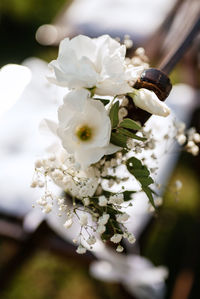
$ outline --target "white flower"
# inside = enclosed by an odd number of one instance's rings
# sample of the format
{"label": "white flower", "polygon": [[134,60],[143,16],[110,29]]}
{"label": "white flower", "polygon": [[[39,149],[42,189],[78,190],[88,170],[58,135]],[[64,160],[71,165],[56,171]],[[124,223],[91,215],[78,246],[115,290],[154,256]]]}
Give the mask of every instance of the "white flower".
{"label": "white flower", "polygon": [[78,254],[82,254],[86,253],[86,248],[80,244],[77,249],[76,251]]}
{"label": "white flower", "polygon": [[138,90],[135,90],[133,97],[132,96],[135,105],[140,108],[152,114],[162,116],[167,116],[170,114],[170,110],[166,104],[158,99],[158,98],[154,92],[144,88],[142,88]]}
{"label": "white flower", "polygon": [[133,244],[133,242],[134,244],[136,240],[133,234],[129,233],[128,235],[128,239],[127,237],[129,243]]}
{"label": "white flower", "polygon": [[123,214],[116,215],[116,218],[119,223],[121,223],[126,222],[129,218],[130,217],[127,213],[123,213]]}
{"label": "white flower", "polygon": [[109,199],[109,203],[114,204],[118,204],[119,205],[123,203],[124,201],[124,196],[121,192],[120,194],[111,195]]}
{"label": "white flower", "polygon": [[118,245],[116,249],[116,251],[120,253],[123,252],[124,248],[120,245]]}
{"label": "white flower", "polygon": [[67,219],[65,223],[63,225],[66,229],[70,228],[72,226],[73,222],[72,218],[68,218],[70,219]]}
{"label": "white flower", "polygon": [[52,210],[52,204],[46,204],[44,207],[43,212],[47,214],[51,212]]}
{"label": "white flower", "polygon": [[115,234],[109,239],[114,243],[119,243],[121,240],[123,236],[122,234]]}
{"label": "white flower", "polygon": [[[134,69],[132,73],[127,68],[125,61],[125,55],[126,49],[124,45],[120,45],[118,42],[107,35],[92,39],[86,36],[80,35],[70,40],[66,37],[60,44],[58,58],[50,63],[50,67],[54,70],[55,76],[54,78],[49,78],[50,81],[56,84],[70,88],[95,88],[95,93],[99,95],[108,95],[112,96],[129,93],[133,89],[129,86],[128,81],[133,79],[134,73]],[[138,73],[137,67],[136,69]]]}
{"label": "white flower", "polygon": [[84,198],[83,201],[84,205],[87,206],[91,203],[90,202],[89,198]]}
{"label": "white flower", "polygon": [[186,141],[187,139],[185,135],[183,134],[181,134],[177,136],[177,142],[181,145],[183,145]]}
{"label": "white flower", "polygon": [[100,218],[99,216],[98,222],[100,225],[104,225],[107,224],[108,220],[109,220],[110,216],[109,214],[103,214]]}
{"label": "white flower", "polygon": [[196,143],[200,143],[200,134],[198,133],[194,133],[193,139]]}
{"label": "white flower", "polygon": [[37,168],[41,168],[43,165],[42,160],[39,159],[35,161],[35,167]]}
{"label": "white flower", "polygon": [[81,226],[86,226],[88,223],[88,216],[86,214],[82,214],[80,217],[80,222]]}
{"label": "white flower", "polygon": [[71,91],[64,99],[64,104],[59,107],[58,114],[59,123],[58,124],[57,133],[63,145],[67,152],[74,155],[76,161],[84,168],[88,167],[90,165],[99,161],[104,155],[111,154],[120,149],[117,146],[110,144],[111,124],[110,119],[104,106],[101,101],[89,99],[89,91],[82,89],[80,90]]}
{"label": "white flower", "polygon": [[99,206],[106,206],[107,204],[107,200],[105,196],[103,195],[99,197]]}
{"label": "white flower", "polygon": [[38,182],[35,180],[32,181],[30,186],[32,187],[30,188],[36,188],[38,186]]}
{"label": "white flower", "polygon": [[94,245],[96,242],[96,238],[94,236],[90,236],[87,240],[87,243],[90,245]]}
{"label": "white flower", "polygon": [[100,236],[102,234],[105,232],[106,228],[104,225],[100,224],[99,226],[98,224],[97,230],[96,230],[98,234],[99,232]]}

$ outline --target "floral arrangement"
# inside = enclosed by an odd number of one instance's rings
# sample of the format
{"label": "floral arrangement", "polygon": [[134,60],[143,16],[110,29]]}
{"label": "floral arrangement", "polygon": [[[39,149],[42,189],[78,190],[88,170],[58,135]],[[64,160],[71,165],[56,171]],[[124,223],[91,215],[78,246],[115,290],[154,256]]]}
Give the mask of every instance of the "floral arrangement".
{"label": "floral arrangement", "polygon": [[[167,117],[171,111],[164,102],[160,101],[154,92],[145,88],[137,89],[133,86],[144,70],[148,68],[148,62],[143,49],[139,48],[132,59],[125,58],[126,46],[106,35],[93,39],[81,35],[71,39],[66,38],[60,43],[58,58],[49,64],[52,71],[52,76],[48,78],[50,82],[66,88],[66,94],[63,99],[63,103],[58,109],[58,121],[45,120],[46,127],[54,134],[57,141],[56,147],[52,148],[52,153],[46,158],[38,159],[35,163],[35,172],[31,186],[44,188],[44,193],[37,202],[45,213],[51,212],[54,204],[58,205],[59,213],[65,216],[64,227],[67,229],[71,227],[76,216],[80,224],[80,230],[74,240],[78,245],[77,252],[81,254],[86,252],[86,242],[91,250],[98,237],[105,242],[111,242],[118,253],[123,251],[123,237],[131,243],[135,243],[135,237],[127,229],[125,224],[129,217],[125,210],[131,203],[132,195],[137,192],[145,192],[151,204],[155,209],[154,192],[151,187],[154,181],[151,176],[151,172],[135,154],[154,146],[153,141],[141,122],[137,121],[137,111],[144,110],[151,114]],[[198,147],[195,143],[200,142],[200,135],[194,131],[189,133],[188,141],[184,132],[185,128],[179,124],[177,128],[177,139],[180,144],[185,144],[193,154],[198,154]],[[54,196],[49,187],[50,180],[63,189],[62,197]],[[138,189],[133,191],[127,181],[132,177],[138,181]],[[132,107],[136,107],[135,114],[131,112]],[[87,233],[88,237],[83,234],[84,229]],[[180,188],[180,183],[177,183],[177,188]]]}

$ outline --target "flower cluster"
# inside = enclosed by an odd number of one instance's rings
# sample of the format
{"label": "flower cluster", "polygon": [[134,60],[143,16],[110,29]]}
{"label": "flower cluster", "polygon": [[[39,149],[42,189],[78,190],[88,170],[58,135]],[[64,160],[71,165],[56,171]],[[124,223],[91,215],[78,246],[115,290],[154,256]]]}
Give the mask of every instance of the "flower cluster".
{"label": "flower cluster", "polygon": [[[91,250],[97,239],[112,242],[118,253],[123,251],[123,238],[127,239],[131,243],[135,242],[134,236],[128,232],[125,224],[129,220],[129,216],[126,212],[126,208],[131,205],[132,194],[139,191],[145,192],[151,204],[155,207],[152,189],[149,187],[153,182],[150,172],[140,159],[135,157],[134,153],[145,149],[154,147],[154,140],[150,139],[148,133],[144,131],[140,123],[134,120],[134,116],[130,112],[132,106],[137,107],[150,113],[161,116],[166,116],[171,112],[166,104],[158,99],[154,92],[143,88],[138,90],[133,87],[140,74],[148,65],[144,50],[140,48],[136,52],[135,59],[125,59],[126,47],[107,35],[92,39],[81,35],[71,39],[65,38],[60,44],[58,58],[50,63],[53,75],[48,79],[53,83],[67,88],[62,104],[58,109],[58,121],[45,120],[47,126],[54,135],[57,142],[57,146],[53,153],[44,159],[40,159],[35,162],[35,172],[31,187],[45,188],[42,196],[37,202],[45,213],[50,213],[55,203],[58,205],[59,215],[65,215],[63,226],[68,230],[77,220],[80,225],[80,230],[74,240],[78,245],[77,252],[83,254],[88,246]],[[50,180],[63,189],[63,196],[57,197],[48,190]],[[126,183],[131,176],[138,181],[138,190],[127,190]],[[83,232],[87,232],[88,238]]]}
{"label": "flower cluster", "polygon": [[199,144],[200,142],[200,134],[198,133],[197,133],[196,129],[192,127],[187,130],[186,129],[185,124],[181,122],[180,122],[176,124],[176,130],[177,128],[176,136],[177,142],[182,146],[183,144],[185,149],[189,154],[190,152],[193,156],[197,156],[199,152],[199,148],[197,144]]}

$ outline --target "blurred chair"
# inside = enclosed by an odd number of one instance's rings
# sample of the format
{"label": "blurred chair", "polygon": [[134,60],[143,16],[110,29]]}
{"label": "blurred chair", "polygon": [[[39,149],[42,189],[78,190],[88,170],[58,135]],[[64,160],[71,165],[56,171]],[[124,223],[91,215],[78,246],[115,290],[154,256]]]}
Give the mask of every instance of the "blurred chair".
{"label": "blurred chair", "polygon": [[[162,2],[158,0],[149,1],[147,0],[84,0],[74,0],[70,5],[66,5],[55,18],[51,24],[45,24],[38,28],[36,35],[38,42],[45,45],[58,45],[60,41],[67,36],[71,37],[79,34],[83,34],[94,37],[104,34],[108,34],[115,38],[116,37],[120,37],[122,41],[125,34],[129,34],[134,43],[135,48],[142,45],[161,25],[164,19],[170,14],[176,9],[176,2],[178,3],[181,1],[171,0]],[[167,25],[171,24],[168,20]]]}

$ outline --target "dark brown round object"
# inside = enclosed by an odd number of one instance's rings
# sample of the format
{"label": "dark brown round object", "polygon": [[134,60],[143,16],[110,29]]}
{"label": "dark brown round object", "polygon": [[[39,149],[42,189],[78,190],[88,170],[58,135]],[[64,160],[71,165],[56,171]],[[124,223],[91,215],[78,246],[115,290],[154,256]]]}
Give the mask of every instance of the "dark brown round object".
{"label": "dark brown round object", "polygon": [[137,89],[144,88],[154,91],[155,93],[161,101],[164,101],[168,96],[172,88],[172,85],[169,78],[166,74],[159,70],[154,68],[150,68],[150,69],[145,70],[141,75],[139,79],[138,79],[133,87]]}

